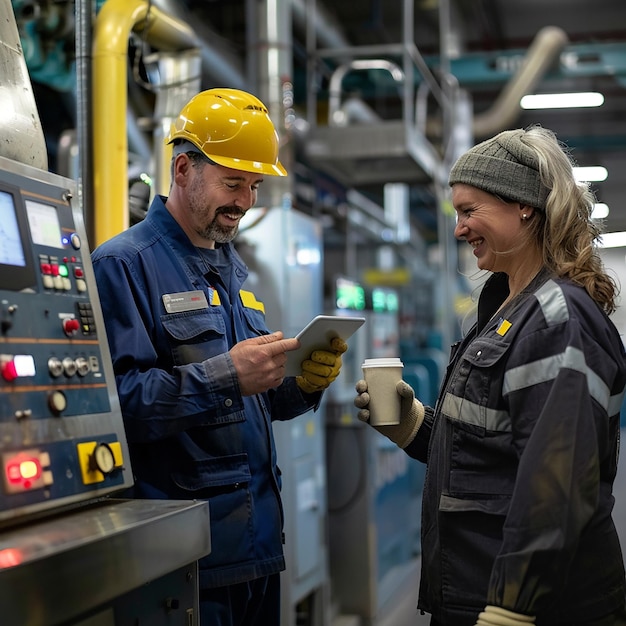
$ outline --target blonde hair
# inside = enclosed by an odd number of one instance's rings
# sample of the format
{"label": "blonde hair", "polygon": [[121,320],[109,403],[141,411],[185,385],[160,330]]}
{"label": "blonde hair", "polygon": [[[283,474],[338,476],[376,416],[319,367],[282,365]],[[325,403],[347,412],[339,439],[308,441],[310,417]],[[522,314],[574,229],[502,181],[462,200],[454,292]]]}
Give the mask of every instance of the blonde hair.
{"label": "blonde hair", "polygon": [[544,265],[560,277],[567,277],[584,288],[595,302],[609,314],[616,310],[617,284],[606,272],[599,254],[597,240],[601,233],[600,228],[590,217],[596,199],[588,184],[575,181],[573,170],[574,162],[566,146],[559,142],[553,132],[540,126],[532,126],[527,129],[521,140],[537,154],[541,181],[549,191],[546,202],[545,210],[535,210],[535,215],[529,224],[530,230],[529,235],[537,241],[542,252]]}

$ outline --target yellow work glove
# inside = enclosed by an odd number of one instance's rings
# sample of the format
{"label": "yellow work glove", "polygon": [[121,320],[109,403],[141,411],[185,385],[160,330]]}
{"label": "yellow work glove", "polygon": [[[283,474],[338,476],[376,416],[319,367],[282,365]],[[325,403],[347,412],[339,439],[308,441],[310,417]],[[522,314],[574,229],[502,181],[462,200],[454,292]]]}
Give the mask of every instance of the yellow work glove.
{"label": "yellow work glove", "polygon": [[[423,421],[425,410],[423,404],[416,399],[412,387],[402,379],[396,385],[396,391],[401,397],[400,422],[396,425],[390,425],[372,426],[379,432],[403,449],[413,441]],[[356,384],[357,396],[354,401],[354,405],[360,409],[357,415],[360,421],[369,423],[370,412],[368,408],[370,399],[367,382],[360,379]]]}
{"label": "yellow work glove", "polygon": [[309,358],[302,362],[302,375],[296,377],[296,382],[299,388],[306,393],[310,394],[322,391],[328,387],[339,375],[342,363],[341,355],[347,350],[347,343],[342,339],[338,337],[334,337],[331,341],[329,350],[317,350],[313,351]]}
{"label": "yellow work glove", "polygon": [[535,617],[519,614],[497,606],[487,605],[484,610],[479,615],[475,626],[525,626],[535,623]]}

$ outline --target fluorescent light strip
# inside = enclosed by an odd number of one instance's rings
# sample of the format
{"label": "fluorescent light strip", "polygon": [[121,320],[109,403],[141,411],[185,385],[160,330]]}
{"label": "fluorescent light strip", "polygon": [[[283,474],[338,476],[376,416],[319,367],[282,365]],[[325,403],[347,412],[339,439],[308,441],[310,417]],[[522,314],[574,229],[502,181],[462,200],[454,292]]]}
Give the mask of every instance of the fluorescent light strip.
{"label": "fluorescent light strip", "polygon": [[609,213],[609,208],[607,204],[603,203],[596,203],[592,211],[591,219],[603,219],[607,217]]}
{"label": "fluorescent light strip", "polygon": [[590,166],[588,167],[574,167],[574,176],[577,181],[582,182],[600,182],[606,180],[608,176],[608,172],[607,169],[601,166]]}
{"label": "fluorescent light strip", "polygon": [[605,233],[600,236],[598,241],[599,247],[603,248],[607,248],[626,247],[626,232],[617,232]]}
{"label": "fluorescent light strip", "polygon": [[600,107],[604,102],[604,97],[601,93],[593,92],[580,92],[578,93],[535,94],[523,96],[520,102],[520,106],[524,109],[572,108],[591,107]]}

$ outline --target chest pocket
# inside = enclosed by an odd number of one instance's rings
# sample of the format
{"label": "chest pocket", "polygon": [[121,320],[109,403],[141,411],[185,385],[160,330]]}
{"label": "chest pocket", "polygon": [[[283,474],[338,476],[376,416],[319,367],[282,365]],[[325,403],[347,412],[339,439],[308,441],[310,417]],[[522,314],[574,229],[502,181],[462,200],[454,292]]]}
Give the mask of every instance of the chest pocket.
{"label": "chest pocket", "polygon": [[469,345],[461,357],[454,380],[445,396],[442,409],[447,421],[446,436],[446,460],[449,474],[448,491],[451,496],[474,499],[477,495],[502,496],[510,494],[514,480],[517,464],[516,454],[511,442],[511,418],[502,397],[502,383],[510,344],[490,337],[480,337]]}
{"label": "chest pocket", "polygon": [[510,343],[482,337],[471,343],[460,358],[457,370],[444,398],[443,411],[447,417],[461,427],[476,431],[492,431],[507,430],[509,422],[507,414],[497,409],[501,406],[502,383],[505,370],[504,366]]}
{"label": "chest pocket", "polygon": [[242,317],[245,324],[252,333],[252,335],[259,335],[268,334],[265,317],[265,309],[263,303],[257,300],[255,296],[252,292],[244,290],[240,290],[239,295],[242,305]]}
{"label": "chest pocket", "polygon": [[507,352],[510,346],[509,342],[498,341],[491,338],[479,337],[469,345],[462,358],[468,362],[473,366],[480,368],[489,368],[497,364]]}
{"label": "chest pocket", "polygon": [[222,315],[216,306],[204,309],[172,314],[161,315],[161,321],[169,343],[174,365],[182,365],[197,362],[201,362],[211,357],[228,351],[225,323]]}
{"label": "chest pocket", "polygon": [[261,335],[268,334],[269,332],[266,325],[264,314],[260,311],[248,308],[244,308],[242,314],[246,324],[251,331],[253,335]]}

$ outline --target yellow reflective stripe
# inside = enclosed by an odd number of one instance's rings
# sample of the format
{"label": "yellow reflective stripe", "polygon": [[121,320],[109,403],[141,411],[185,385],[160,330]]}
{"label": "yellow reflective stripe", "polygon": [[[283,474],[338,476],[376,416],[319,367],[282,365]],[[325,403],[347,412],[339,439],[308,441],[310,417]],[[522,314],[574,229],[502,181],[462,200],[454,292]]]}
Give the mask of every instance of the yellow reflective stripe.
{"label": "yellow reflective stripe", "polygon": [[240,290],[239,294],[242,303],[245,307],[260,311],[265,314],[264,304],[256,299],[255,295],[252,292],[244,290]]}

